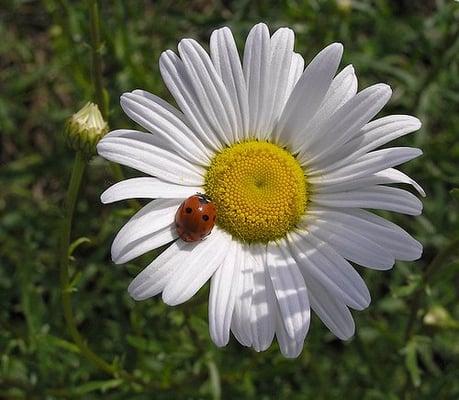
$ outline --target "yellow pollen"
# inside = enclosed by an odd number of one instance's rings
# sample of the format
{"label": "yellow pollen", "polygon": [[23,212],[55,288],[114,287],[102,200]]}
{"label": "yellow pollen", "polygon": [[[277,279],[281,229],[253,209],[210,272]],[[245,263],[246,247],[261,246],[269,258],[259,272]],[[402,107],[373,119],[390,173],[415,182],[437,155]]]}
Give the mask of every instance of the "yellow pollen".
{"label": "yellow pollen", "polygon": [[303,170],[293,155],[286,150],[274,144],[264,141],[249,141],[235,144],[216,154],[213,158],[205,178],[205,191],[215,204],[217,211],[217,225],[242,242],[252,243],[257,242],[265,243],[281,238],[294,227],[305,211],[308,195],[306,178]]}

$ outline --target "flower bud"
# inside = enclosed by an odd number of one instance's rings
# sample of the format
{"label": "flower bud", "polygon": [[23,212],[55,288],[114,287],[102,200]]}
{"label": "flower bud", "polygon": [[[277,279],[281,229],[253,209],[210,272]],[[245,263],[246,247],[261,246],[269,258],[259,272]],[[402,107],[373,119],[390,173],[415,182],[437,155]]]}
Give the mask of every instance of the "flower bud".
{"label": "flower bud", "polygon": [[438,327],[443,328],[459,328],[459,321],[456,321],[447,310],[443,307],[439,305],[434,305],[436,306],[431,307],[425,315],[423,319],[424,324]]}
{"label": "flower bud", "polygon": [[337,7],[340,13],[347,14],[352,10],[352,1],[350,0],[336,0]]}
{"label": "flower bud", "polygon": [[71,116],[67,122],[65,130],[65,136],[67,144],[76,151],[81,151],[89,157],[95,154],[96,145],[99,141],[108,131],[108,124],[103,118],[98,106],[93,103],[89,102],[80,110]]}

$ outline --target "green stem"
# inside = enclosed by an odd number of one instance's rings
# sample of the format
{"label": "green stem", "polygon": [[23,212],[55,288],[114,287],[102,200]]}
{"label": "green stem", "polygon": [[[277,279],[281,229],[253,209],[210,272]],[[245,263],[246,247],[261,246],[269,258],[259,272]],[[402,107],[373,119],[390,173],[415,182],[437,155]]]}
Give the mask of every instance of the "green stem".
{"label": "green stem", "polygon": [[101,369],[111,374],[116,372],[112,366],[107,363],[91,351],[87,346],[77,329],[73,313],[71,301],[71,289],[69,286],[69,272],[68,268],[70,239],[71,234],[72,222],[79,190],[84,172],[87,164],[87,160],[81,152],[77,152],[76,154],[68,189],[65,203],[64,220],[61,228],[60,263],[60,282],[63,308],[65,318],[69,332],[76,345],[78,346],[82,354]]}
{"label": "green stem", "polygon": [[60,235],[61,240],[59,258],[60,256],[60,282],[62,301],[65,319],[70,334],[74,342],[78,347],[82,355],[100,369],[112,375],[121,377],[126,380],[141,383],[137,378],[125,371],[119,369],[108,363],[92,351],[86,343],[84,339],[78,331],[73,311],[71,299],[72,288],[69,285],[70,276],[68,267],[69,261],[69,250],[71,235],[72,223],[77,199],[83,176],[87,163],[87,159],[81,152],[77,152],[75,158],[66,198],[65,203],[64,219],[62,225]]}
{"label": "green stem", "polygon": [[[64,315],[69,332],[74,342],[79,349],[81,354],[101,370],[109,374],[125,379],[125,380],[142,384],[143,382],[131,374],[108,363],[91,350],[78,330],[73,311],[71,297],[72,289],[69,282],[70,280],[68,264],[69,264],[69,250],[73,217],[84,172],[88,162],[88,158],[79,150],[76,154],[68,189],[65,202],[64,211],[64,218],[61,229],[59,261],[60,265],[60,283],[62,300]],[[102,64],[100,54],[101,45],[100,40],[100,24],[97,0],[89,1],[91,28],[91,37],[93,80],[95,94],[95,98],[105,119],[108,114],[104,99],[102,81]]]}
{"label": "green stem", "polygon": [[100,30],[100,22],[98,2],[97,0],[89,0],[88,3],[90,14],[91,49],[92,67],[92,76],[95,100],[98,105],[104,119],[107,120],[108,114],[107,106],[104,97],[102,74],[102,63],[101,52],[102,48]]}
{"label": "green stem", "polygon": [[[99,8],[97,0],[88,0],[88,5],[90,13],[91,48],[92,81],[94,88],[94,100],[98,105],[104,119],[107,123],[109,114],[108,105],[104,95],[104,91],[102,69],[102,62],[101,51],[102,49]],[[110,167],[112,173],[117,180],[120,181],[125,179],[122,169],[118,164],[111,163]],[[140,203],[134,199],[132,199],[127,202],[135,211],[141,208]]]}

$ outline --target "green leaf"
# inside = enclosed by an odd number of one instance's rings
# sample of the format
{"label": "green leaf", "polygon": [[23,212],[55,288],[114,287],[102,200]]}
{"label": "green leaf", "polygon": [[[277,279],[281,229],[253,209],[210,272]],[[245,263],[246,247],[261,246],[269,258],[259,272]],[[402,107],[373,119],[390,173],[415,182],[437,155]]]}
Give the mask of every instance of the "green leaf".
{"label": "green leaf", "polygon": [[113,389],[121,385],[124,381],[121,379],[110,379],[112,380],[98,381],[91,381],[79,386],[74,388],[71,392],[75,395],[82,395],[87,394],[91,392],[97,391],[101,391],[103,393],[111,389]]}
{"label": "green leaf", "polygon": [[126,338],[128,343],[133,347],[144,352],[153,353],[157,353],[161,351],[161,345],[156,342],[155,341],[132,335],[127,335]]}
{"label": "green leaf", "polygon": [[406,285],[398,287],[393,290],[393,295],[397,298],[403,298],[409,296],[414,293],[414,291],[418,288],[421,281],[421,277],[420,275],[417,275],[410,277],[410,281]]}
{"label": "green leaf", "polygon": [[48,334],[44,336],[43,336],[42,340],[53,346],[75,353],[80,353],[80,351],[77,345],[73,343],[58,337]]}
{"label": "green leaf", "polygon": [[87,243],[90,243],[91,241],[89,238],[85,237],[80,237],[71,243],[69,247],[69,258],[73,253],[81,244]]}
{"label": "green leaf", "polygon": [[417,346],[416,342],[413,338],[407,345],[404,350],[405,356],[405,365],[410,375],[410,378],[414,386],[417,387],[421,384],[421,372],[419,368],[417,354]]}
{"label": "green leaf", "polygon": [[82,273],[79,271],[75,273],[75,274],[69,283],[67,287],[67,290],[71,292],[75,292],[78,290],[77,287],[78,284],[82,277]]}
{"label": "green leaf", "polygon": [[214,361],[210,359],[207,363],[208,369],[209,370],[210,386],[213,400],[220,400],[221,398],[221,386],[220,375],[217,367]]}
{"label": "green leaf", "polygon": [[441,372],[435,362],[432,347],[432,340],[427,337],[418,337],[418,343],[417,350],[418,348],[418,353],[423,363],[430,373],[436,376],[438,376]]}

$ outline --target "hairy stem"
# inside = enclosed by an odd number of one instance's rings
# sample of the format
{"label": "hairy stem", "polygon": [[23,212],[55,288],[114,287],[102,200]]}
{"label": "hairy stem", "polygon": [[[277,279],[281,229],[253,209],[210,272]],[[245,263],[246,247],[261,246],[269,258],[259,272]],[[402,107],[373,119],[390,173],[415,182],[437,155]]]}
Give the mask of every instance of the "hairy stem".
{"label": "hairy stem", "polygon": [[66,322],[70,335],[82,354],[99,368],[111,374],[116,372],[114,368],[91,351],[78,331],[74,317],[71,301],[71,296],[72,288],[69,287],[69,272],[68,268],[70,239],[71,235],[72,222],[79,190],[81,185],[83,175],[87,164],[87,160],[81,152],[77,152],[75,158],[64,207],[64,218],[60,233],[60,237],[61,241],[59,258],[60,262],[60,282],[63,308]]}
{"label": "hairy stem", "polygon": [[[78,330],[73,311],[71,297],[72,289],[70,286],[69,265],[69,249],[71,237],[72,223],[79,192],[84,172],[87,165],[88,159],[82,152],[78,151],[76,154],[65,202],[64,209],[64,219],[62,223],[60,234],[60,250],[59,254],[60,276],[60,282],[63,310],[68,330],[73,340],[78,347],[82,355],[101,370],[112,375],[118,376],[126,380],[139,383],[143,383],[134,376],[123,370],[110,364],[100,357],[90,349],[83,337]],[[108,115],[103,96],[102,75],[102,65],[100,55],[100,26],[97,0],[89,1],[91,28],[93,79],[95,98],[104,117]]]}
{"label": "hairy stem", "polygon": [[60,236],[61,240],[59,257],[60,267],[60,285],[64,315],[68,330],[74,342],[78,347],[81,354],[97,367],[109,374],[120,377],[126,380],[139,383],[144,383],[135,377],[127,372],[108,363],[92,351],[85,341],[78,330],[73,311],[71,299],[72,288],[70,286],[69,265],[69,250],[73,217],[75,212],[75,208],[82,179],[87,163],[87,159],[81,152],[77,152],[75,158],[64,207],[64,219],[61,227]]}
{"label": "hairy stem", "polygon": [[88,0],[88,4],[90,15],[91,48],[92,70],[92,78],[94,89],[95,102],[97,103],[104,119],[107,120],[108,112],[106,102],[104,96],[102,73],[102,63],[101,52],[102,48],[100,32],[100,24],[99,9],[97,0]]}

